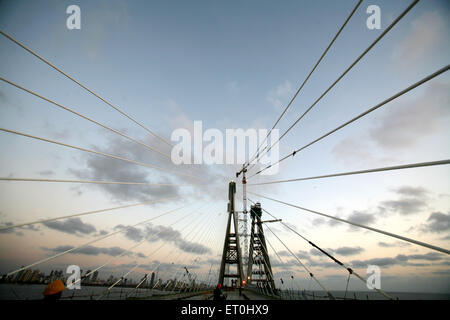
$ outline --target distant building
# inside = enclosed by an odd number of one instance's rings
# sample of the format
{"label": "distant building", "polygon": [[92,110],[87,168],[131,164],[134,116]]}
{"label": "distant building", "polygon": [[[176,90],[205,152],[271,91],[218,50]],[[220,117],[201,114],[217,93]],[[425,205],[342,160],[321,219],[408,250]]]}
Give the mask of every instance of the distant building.
{"label": "distant building", "polygon": [[27,269],[24,274],[21,280],[21,282],[29,282],[31,278],[33,273],[31,269]]}
{"label": "distant building", "polygon": [[93,283],[97,281],[98,276],[99,272],[97,271],[95,271],[92,276],[91,281],[92,283],[93,281]]}
{"label": "distant building", "polygon": [[37,269],[35,270],[34,271],[31,276],[30,281],[36,283],[34,282],[38,282],[40,274],[39,276],[39,270]]}
{"label": "distant building", "polygon": [[56,280],[62,280],[64,282],[65,279],[64,274],[62,270],[52,270],[52,273],[50,277],[49,281],[52,282]]}
{"label": "distant building", "polygon": [[[17,282],[21,282],[24,274],[25,272],[25,270],[21,270],[21,271],[17,273],[14,281]],[[23,266],[22,267],[23,269]]]}
{"label": "distant building", "polygon": [[149,288],[153,288],[155,280],[155,274],[156,273],[152,272],[149,286],[151,287]]}
{"label": "distant building", "polygon": [[90,270],[88,270],[85,275],[83,282],[86,284],[90,282],[90,276],[92,275],[88,274],[92,271]]}
{"label": "distant building", "polygon": [[46,278],[44,273],[40,273],[38,276],[38,283],[42,283],[45,281],[45,277]]}

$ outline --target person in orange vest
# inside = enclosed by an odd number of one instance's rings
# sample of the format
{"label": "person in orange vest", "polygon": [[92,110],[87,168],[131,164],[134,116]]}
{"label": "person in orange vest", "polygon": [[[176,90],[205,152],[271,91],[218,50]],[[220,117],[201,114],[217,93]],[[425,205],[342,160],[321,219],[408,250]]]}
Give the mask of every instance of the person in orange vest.
{"label": "person in orange vest", "polygon": [[43,293],[44,296],[44,300],[59,300],[61,297],[62,293],[65,289],[64,283],[60,280],[56,280],[52,282],[45,288],[45,289]]}

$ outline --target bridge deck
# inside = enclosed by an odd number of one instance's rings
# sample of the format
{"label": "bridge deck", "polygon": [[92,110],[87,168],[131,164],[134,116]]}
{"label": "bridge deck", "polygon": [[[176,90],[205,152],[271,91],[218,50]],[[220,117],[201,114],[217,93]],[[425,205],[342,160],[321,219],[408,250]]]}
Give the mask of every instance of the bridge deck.
{"label": "bridge deck", "polygon": [[[242,295],[240,296],[238,290],[234,290],[230,291],[225,291],[224,293],[227,297],[226,301],[227,300],[270,300],[271,298],[272,297],[265,296],[252,291],[244,290],[242,291]],[[212,293],[199,293],[198,295],[192,296],[185,299],[183,300],[212,300]]]}

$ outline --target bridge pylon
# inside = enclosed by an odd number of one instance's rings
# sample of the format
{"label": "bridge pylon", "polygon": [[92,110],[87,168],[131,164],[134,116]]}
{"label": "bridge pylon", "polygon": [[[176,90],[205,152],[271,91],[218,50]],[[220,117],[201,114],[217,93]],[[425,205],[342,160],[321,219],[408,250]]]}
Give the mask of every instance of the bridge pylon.
{"label": "bridge pylon", "polygon": [[273,274],[269,257],[262,224],[266,222],[275,222],[274,220],[268,221],[261,221],[262,210],[259,202],[250,207],[251,221],[251,227],[250,244],[248,260],[247,279],[248,284],[257,283],[255,284],[268,294],[277,294],[273,277]]}
{"label": "bridge pylon", "polygon": [[235,279],[236,286],[240,287],[245,284],[245,279],[243,271],[242,256],[239,237],[238,218],[237,213],[235,210],[235,201],[236,185],[234,181],[229,182],[229,190],[228,195],[229,199],[228,206],[228,219],[221,264],[218,283],[225,285],[224,281],[227,279]]}

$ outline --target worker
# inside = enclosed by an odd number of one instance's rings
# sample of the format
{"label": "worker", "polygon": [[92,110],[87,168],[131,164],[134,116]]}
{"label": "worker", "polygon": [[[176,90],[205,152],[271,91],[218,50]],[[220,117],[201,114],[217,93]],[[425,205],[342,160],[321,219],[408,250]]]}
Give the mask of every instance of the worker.
{"label": "worker", "polygon": [[219,283],[215,289],[214,288],[213,295],[213,300],[224,300],[224,295],[223,297],[221,287],[223,286]]}
{"label": "worker", "polygon": [[56,280],[52,282],[45,288],[45,289],[43,293],[44,296],[44,300],[59,300],[61,297],[62,293],[65,289],[64,283],[60,280]]}

